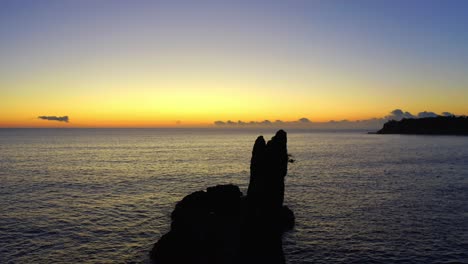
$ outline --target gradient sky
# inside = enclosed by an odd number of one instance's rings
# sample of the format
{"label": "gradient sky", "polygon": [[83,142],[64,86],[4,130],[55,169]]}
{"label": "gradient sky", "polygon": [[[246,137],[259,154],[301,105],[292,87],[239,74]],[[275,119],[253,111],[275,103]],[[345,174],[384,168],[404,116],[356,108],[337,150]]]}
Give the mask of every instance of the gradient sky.
{"label": "gradient sky", "polygon": [[[208,125],[217,120],[296,120],[304,116],[313,121],[348,119],[352,120],[383,116],[397,107],[412,112],[429,111],[468,114],[468,1],[407,1],[346,1],[103,1],[44,1],[1,0],[0,7],[0,127],[63,126],[67,127],[124,126],[175,126],[177,121],[186,126]],[[45,115],[70,116],[70,123],[43,120],[36,117]]]}

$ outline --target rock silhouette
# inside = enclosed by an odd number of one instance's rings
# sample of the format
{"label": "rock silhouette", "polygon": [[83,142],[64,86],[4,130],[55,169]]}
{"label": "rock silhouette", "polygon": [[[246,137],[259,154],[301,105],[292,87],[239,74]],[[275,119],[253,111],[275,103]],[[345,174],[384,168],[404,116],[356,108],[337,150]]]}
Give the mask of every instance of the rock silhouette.
{"label": "rock silhouette", "polygon": [[288,207],[283,206],[284,196],[284,179],[287,173],[288,160],[286,131],[280,130],[267,144],[262,136],[258,137],[253,148],[250,169],[250,180],[247,195],[245,197],[236,185],[221,185],[210,187],[205,191],[198,191],[186,196],[176,204],[175,208],[171,215],[171,230],[160,238],[150,252],[150,257],[153,263],[160,264],[174,264],[183,263],[187,264],[262,263],[285,263],[282,247],[282,235],[284,231],[294,228],[294,214]]}
{"label": "rock silhouette", "polygon": [[384,124],[383,128],[376,133],[378,134],[411,134],[444,135],[468,135],[468,118],[463,116],[462,117],[448,116],[450,117],[441,116],[433,117],[413,119],[403,119],[399,121],[392,120]]}

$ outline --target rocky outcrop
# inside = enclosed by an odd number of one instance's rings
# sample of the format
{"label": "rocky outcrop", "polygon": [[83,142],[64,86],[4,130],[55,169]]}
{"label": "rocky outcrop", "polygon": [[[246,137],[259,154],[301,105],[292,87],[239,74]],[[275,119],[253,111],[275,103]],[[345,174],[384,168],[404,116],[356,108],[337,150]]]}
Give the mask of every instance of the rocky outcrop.
{"label": "rocky outcrop", "polygon": [[243,196],[238,187],[233,185],[220,185],[190,194],[177,203],[175,208],[171,215],[171,231],[163,235],[150,252],[150,257],[153,263],[164,264],[183,263],[187,264],[196,263],[210,264],[237,263],[285,263],[282,247],[282,233],[294,227],[294,213],[288,208],[283,206],[284,194],[284,179],[287,173],[288,160],[286,132],[280,130],[267,144],[261,136],[257,138],[253,149],[250,170],[250,181],[247,196]]}
{"label": "rocky outcrop", "polygon": [[399,121],[392,120],[385,123],[382,129],[376,132],[378,134],[415,134],[438,135],[468,135],[468,117],[454,117],[456,116],[446,117],[440,116],[438,117],[434,117],[414,119],[403,119]]}
{"label": "rocky outcrop", "polygon": [[254,145],[251,161],[250,172],[250,181],[247,195],[250,208],[255,209],[255,214],[265,215],[273,214],[279,211],[283,204],[284,194],[284,179],[287,173],[288,158],[287,147],[287,141],[286,132],[280,129],[267,145],[262,136],[258,137]]}

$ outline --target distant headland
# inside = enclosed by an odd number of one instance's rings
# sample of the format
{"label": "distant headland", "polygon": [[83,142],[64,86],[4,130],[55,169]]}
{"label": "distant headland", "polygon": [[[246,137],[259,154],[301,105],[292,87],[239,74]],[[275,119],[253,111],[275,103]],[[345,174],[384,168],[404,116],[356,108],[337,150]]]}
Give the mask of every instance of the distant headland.
{"label": "distant headland", "polygon": [[420,118],[415,118],[403,119],[399,121],[392,120],[387,122],[382,126],[384,127],[375,133],[379,134],[414,134],[437,135],[468,135],[468,117],[464,116],[457,117],[455,116],[440,116],[436,117]]}

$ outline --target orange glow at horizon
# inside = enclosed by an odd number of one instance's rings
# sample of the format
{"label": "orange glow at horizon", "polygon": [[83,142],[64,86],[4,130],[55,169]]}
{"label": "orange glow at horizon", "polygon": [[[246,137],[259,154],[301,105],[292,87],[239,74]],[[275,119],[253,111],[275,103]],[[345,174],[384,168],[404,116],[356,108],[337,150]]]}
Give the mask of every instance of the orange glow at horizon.
{"label": "orange glow at horizon", "polygon": [[[323,71],[303,78],[291,79],[271,73],[267,79],[265,73],[257,75],[234,73],[217,69],[216,74],[206,69],[193,70],[183,78],[177,78],[181,73],[176,69],[160,77],[149,73],[119,74],[108,72],[103,76],[97,75],[92,68],[84,77],[70,76],[70,72],[62,72],[53,79],[50,74],[3,83],[10,89],[2,93],[2,102],[0,110],[4,115],[0,116],[0,127],[199,127],[212,126],[214,121],[240,120],[244,122],[270,120],[294,121],[304,117],[314,122],[327,122],[331,120],[348,120],[352,121],[383,117],[396,108],[401,108],[416,114],[421,111],[433,111],[439,113],[446,111],[463,114],[468,112],[468,107],[459,93],[446,91],[444,99],[426,84],[420,83],[415,85],[426,85],[426,93],[421,95],[416,91],[407,91],[403,98],[398,91],[390,94],[383,84],[380,89],[374,89],[380,84],[352,77],[337,81],[330,73]],[[70,123],[53,121],[37,120],[38,115],[70,116]],[[405,90],[405,86],[397,89]]]}

